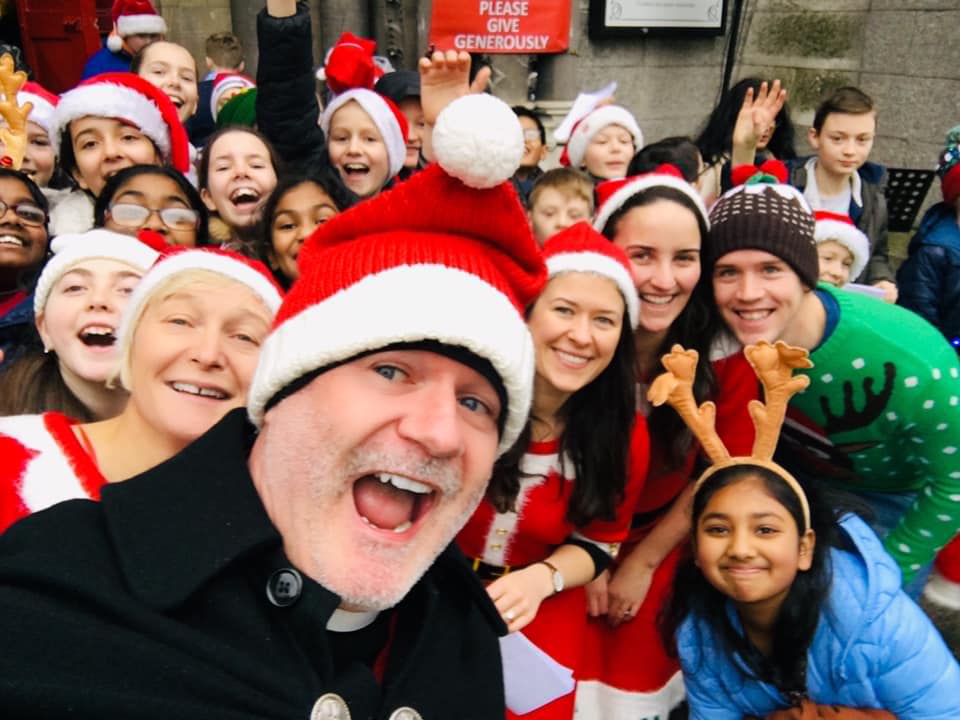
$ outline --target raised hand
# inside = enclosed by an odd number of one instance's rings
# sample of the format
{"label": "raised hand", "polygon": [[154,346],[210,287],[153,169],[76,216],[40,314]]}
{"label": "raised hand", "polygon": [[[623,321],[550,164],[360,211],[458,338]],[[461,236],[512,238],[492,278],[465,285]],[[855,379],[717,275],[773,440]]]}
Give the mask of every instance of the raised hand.
{"label": "raised hand", "polygon": [[447,50],[446,52],[436,51],[428,57],[421,58],[419,62],[419,70],[421,78],[421,102],[425,121],[431,125],[435,124],[438,114],[452,101],[466,94],[484,92],[492,74],[489,67],[482,67],[476,75],[473,83],[469,83],[470,55],[463,51]]}
{"label": "raised hand", "polygon": [[5,53],[0,59],[0,88],[2,95],[0,102],[0,115],[6,122],[6,127],[0,128],[0,139],[4,146],[3,157],[0,157],[0,164],[19,170],[22,164],[27,144],[27,120],[33,104],[27,102],[22,106],[18,104],[17,94],[27,79],[24,71],[14,71],[14,61],[11,55]]}
{"label": "raised hand", "polygon": [[766,135],[768,141],[776,122],[776,119],[787,98],[787,91],[781,88],[780,80],[776,79],[769,87],[765,80],[755,94],[752,88],[748,88],[735,125],[732,138],[733,165],[753,164],[758,143]]}

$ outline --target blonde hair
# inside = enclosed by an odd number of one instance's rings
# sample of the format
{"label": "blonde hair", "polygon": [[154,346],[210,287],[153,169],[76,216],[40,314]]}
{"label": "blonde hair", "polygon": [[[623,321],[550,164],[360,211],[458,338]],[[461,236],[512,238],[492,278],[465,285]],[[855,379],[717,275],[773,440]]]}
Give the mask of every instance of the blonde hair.
{"label": "blonde hair", "polygon": [[[148,297],[137,308],[134,315],[130,317],[127,332],[123,337],[118,339],[122,344],[116,367],[107,380],[107,387],[115,387],[118,382],[126,391],[131,392],[131,358],[134,339],[144,314],[158,299],[162,300],[167,298],[188,286],[202,284],[216,288],[221,288],[239,284],[237,280],[216,272],[204,269],[188,269],[170,276],[156,286]],[[258,296],[251,290],[251,295],[259,300]]]}
{"label": "blonde hair", "polygon": [[532,211],[540,195],[546,189],[554,189],[568,198],[578,198],[583,200],[587,203],[591,216],[594,211],[594,186],[592,180],[581,171],[569,167],[553,168],[545,173],[535,182],[530,192],[527,205],[528,209]]}

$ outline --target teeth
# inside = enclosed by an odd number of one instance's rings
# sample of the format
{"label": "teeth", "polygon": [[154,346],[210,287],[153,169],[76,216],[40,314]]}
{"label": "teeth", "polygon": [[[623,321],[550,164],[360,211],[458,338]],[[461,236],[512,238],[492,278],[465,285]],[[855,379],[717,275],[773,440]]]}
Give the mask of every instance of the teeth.
{"label": "teeth", "polygon": [[211,388],[201,387],[193,384],[180,382],[175,382],[171,385],[176,391],[204,397],[209,397],[217,399],[226,399],[227,395],[221,391]]}
{"label": "teeth", "polygon": [[662,296],[642,295],[641,298],[646,303],[657,305],[663,305],[667,304],[673,300],[673,296]]}
{"label": "teeth", "polygon": [[379,473],[375,476],[384,484],[388,483],[400,489],[408,491],[417,494],[430,494],[433,489],[422,483],[401,476],[385,473]]}
{"label": "teeth", "polygon": [[365,171],[369,168],[363,164],[351,163],[344,166],[346,170],[351,171]]}
{"label": "teeth", "polygon": [[404,532],[412,526],[412,522],[408,521],[403,523],[395,528],[394,527],[393,532],[399,534]]}
{"label": "teeth", "polygon": [[207,397],[210,397],[218,399],[226,399],[226,394],[218,390],[211,388],[200,388],[200,395]]}
{"label": "teeth", "polygon": [[742,311],[737,313],[744,319],[750,321],[761,320],[765,318],[769,315],[770,311],[766,310],[762,310],[758,311],[750,311],[752,312]]}
{"label": "teeth", "polygon": [[114,331],[113,328],[104,326],[90,326],[84,329],[83,334],[88,335],[97,335],[102,336],[109,335],[113,335]]}
{"label": "teeth", "polygon": [[568,353],[560,350],[556,351],[562,360],[573,365],[584,365],[588,362],[588,358],[586,358]]}
{"label": "teeth", "polygon": [[2,235],[0,238],[0,244],[7,245],[12,245],[18,247],[23,247],[23,241],[19,238],[9,235]]}
{"label": "teeth", "polygon": [[231,194],[231,200],[235,203],[250,201],[257,201],[259,198],[259,193],[255,190],[251,188],[239,188]]}

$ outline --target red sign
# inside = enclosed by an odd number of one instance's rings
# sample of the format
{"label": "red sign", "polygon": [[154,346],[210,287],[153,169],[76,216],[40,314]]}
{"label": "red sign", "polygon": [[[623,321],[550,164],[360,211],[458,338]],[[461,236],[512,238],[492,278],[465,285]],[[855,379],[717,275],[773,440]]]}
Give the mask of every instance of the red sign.
{"label": "red sign", "polygon": [[571,0],[433,0],[429,42],[439,49],[454,49],[480,53],[500,54],[511,53],[518,54],[557,53],[567,50],[569,43]]}

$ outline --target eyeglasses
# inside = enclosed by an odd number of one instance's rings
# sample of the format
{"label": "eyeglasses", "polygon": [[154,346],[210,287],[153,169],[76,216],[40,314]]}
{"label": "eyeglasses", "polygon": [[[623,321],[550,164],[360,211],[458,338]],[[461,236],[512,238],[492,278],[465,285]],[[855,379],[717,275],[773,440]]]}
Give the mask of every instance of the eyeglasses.
{"label": "eyeglasses", "polygon": [[41,226],[45,225],[47,218],[46,212],[39,207],[31,203],[26,202],[10,205],[0,200],[0,218],[5,215],[8,209],[13,211],[17,218],[26,225],[31,226]]}
{"label": "eyeglasses", "polygon": [[199,213],[193,209],[181,207],[149,208],[139,205],[127,203],[118,203],[109,207],[108,211],[111,217],[117,224],[125,227],[138,228],[142,227],[153,213],[157,213],[165,227],[174,230],[187,230],[196,229],[199,224]]}
{"label": "eyeglasses", "polygon": [[525,140],[529,140],[531,141],[540,139],[540,133],[539,129],[535,128],[527,128],[523,130],[523,136]]}

